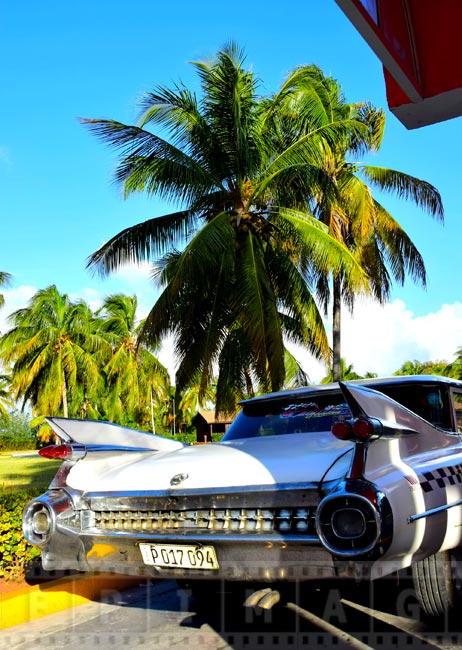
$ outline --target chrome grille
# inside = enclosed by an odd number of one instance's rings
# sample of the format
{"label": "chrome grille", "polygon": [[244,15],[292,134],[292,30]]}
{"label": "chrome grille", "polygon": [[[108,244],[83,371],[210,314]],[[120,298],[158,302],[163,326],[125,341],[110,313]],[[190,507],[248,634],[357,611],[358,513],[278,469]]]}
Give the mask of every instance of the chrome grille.
{"label": "chrome grille", "polygon": [[273,532],[306,535],[315,533],[315,508],[305,507],[301,508],[285,508],[273,509],[269,508],[207,509],[200,509],[176,511],[170,510],[158,510],[100,511],[94,512],[94,520],[91,527],[104,532],[114,531],[141,532],[155,531],[167,533],[177,530],[193,532],[207,531],[212,532],[257,533],[269,533]]}

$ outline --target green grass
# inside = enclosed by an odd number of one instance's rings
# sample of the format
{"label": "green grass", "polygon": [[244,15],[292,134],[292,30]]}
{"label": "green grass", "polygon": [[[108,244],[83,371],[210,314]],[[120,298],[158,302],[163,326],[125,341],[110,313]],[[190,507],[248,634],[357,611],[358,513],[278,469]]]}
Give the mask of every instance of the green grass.
{"label": "green grass", "polygon": [[5,494],[27,490],[35,488],[43,490],[46,490],[60,465],[60,461],[55,461],[41,458],[37,455],[23,457],[12,454],[20,454],[26,452],[0,452],[0,493]]}

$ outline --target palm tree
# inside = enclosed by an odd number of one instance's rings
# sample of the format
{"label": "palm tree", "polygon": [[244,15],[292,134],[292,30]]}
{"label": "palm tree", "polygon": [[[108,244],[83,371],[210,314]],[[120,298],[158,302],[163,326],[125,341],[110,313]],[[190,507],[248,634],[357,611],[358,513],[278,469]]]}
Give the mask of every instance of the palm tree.
{"label": "palm tree", "polygon": [[[298,132],[309,132],[330,123],[362,123],[365,129],[346,130],[326,152],[323,169],[339,192],[334,196],[322,192],[314,196],[311,209],[332,235],[347,246],[368,275],[368,291],[382,304],[389,299],[392,279],[403,285],[406,276],[425,287],[426,273],[422,257],[410,238],[396,220],[374,196],[371,188],[395,194],[399,197],[413,202],[438,219],[443,219],[443,208],[440,195],[431,184],[402,172],[357,162],[359,156],[364,156],[379,149],[382,141],[385,123],[385,114],[368,104],[347,104],[337,81],[324,75],[317,66],[305,66],[294,71],[283,86],[278,101],[292,114],[303,116]],[[333,332],[333,378],[340,379],[341,344],[340,346],[342,299],[352,310],[357,290],[341,269],[319,277],[318,290],[326,308],[332,292]]]}
{"label": "palm tree", "polygon": [[399,376],[416,375],[423,374],[423,367],[422,363],[417,360],[412,361],[408,360],[402,364],[402,365],[397,371],[392,374]]}
{"label": "palm tree", "polygon": [[453,378],[462,379],[462,347],[459,347],[456,351],[456,356],[455,360],[451,363],[447,364],[444,374],[448,376]]}
{"label": "palm tree", "polygon": [[286,373],[283,389],[290,389],[305,386],[310,383],[309,377],[293,354],[286,349],[285,352],[285,367]]}
{"label": "palm tree", "polygon": [[[12,276],[8,273],[4,272],[0,272],[0,286],[8,286],[12,280]],[[1,309],[4,305],[4,298],[3,294],[0,294],[0,307]]]}
{"label": "palm tree", "polygon": [[[157,258],[156,280],[163,291],[146,320],[141,337],[152,344],[173,331],[179,364],[176,380],[179,391],[190,384],[200,370],[202,391],[211,381],[218,365],[217,409],[235,410],[236,393],[257,383],[262,389],[279,389],[284,383],[284,338],[305,346],[318,358],[327,359],[330,353],[322,318],[309,287],[313,271],[343,273],[354,287],[364,283],[363,271],[343,244],[330,235],[325,226],[308,213],[308,200],[315,192],[334,197],[336,189],[322,169],[323,153],[340,138],[362,126],[350,120],[331,121],[283,146],[276,136],[277,117],[273,105],[258,98],[256,77],[244,67],[244,56],[233,43],[218,53],[213,63],[194,63],[201,82],[202,96],[200,100],[181,83],[172,89],[158,88],[144,97],[139,126],[128,126],[112,120],[82,120],[96,135],[121,153],[115,176],[127,195],[137,191],[180,202],[184,209],[149,220],[121,231],[92,255],[88,263],[104,275],[126,263]],[[158,129],[167,139],[146,129],[147,125]]]}
{"label": "palm tree", "polygon": [[137,297],[118,294],[107,297],[98,313],[99,319],[99,332],[103,334],[111,347],[110,354],[106,360],[103,370],[106,382],[105,396],[102,402],[102,411],[109,420],[125,424],[134,424],[145,427],[151,420],[152,411],[163,399],[169,388],[169,377],[168,372],[147,347],[136,342],[142,323],[138,323],[136,318],[137,304]]}
{"label": "palm tree", "polygon": [[433,361],[421,362],[416,360],[410,361],[408,360],[393,374],[397,376],[412,375],[439,375],[457,377],[457,361],[453,364],[449,364],[444,361]]}
{"label": "palm tree", "polygon": [[13,404],[11,398],[11,394],[10,377],[4,374],[0,374],[0,418],[7,422],[9,419],[9,410]]}
{"label": "palm tree", "polygon": [[[342,358],[340,361],[340,378],[334,378],[333,369],[330,370],[327,376],[322,379],[321,382],[323,384],[331,383],[337,381],[349,381],[358,379],[362,379],[363,377],[355,372],[352,364],[347,365],[346,360]],[[367,376],[369,377],[375,375],[372,373],[368,373]]]}
{"label": "palm tree", "polygon": [[13,313],[9,319],[14,327],[0,338],[0,354],[6,365],[11,367],[12,392],[15,400],[22,399],[24,405],[29,401],[36,415],[62,415],[66,417],[77,414],[80,406],[76,398],[79,393],[79,386],[85,386],[88,392],[95,391],[100,381],[100,375],[97,355],[103,342],[93,331],[93,314],[84,302],[71,302],[66,294],[60,294],[55,286],[51,285],[47,288],[39,291],[33,296],[28,306]]}
{"label": "palm tree", "polygon": [[[8,420],[9,416],[8,408],[12,406],[10,384],[10,377],[4,374],[0,374],[0,416],[4,419]],[[0,286],[6,286],[10,284],[12,277],[9,273],[4,272],[0,272]],[[4,298],[3,294],[0,294],[0,308],[4,307]]]}
{"label": "palm tree", "polygon": [[174,397],[176,407],[175,409],[177,421],[179,418],[186,426],[190,426],[194,417],[200,408],[205,408],[210,409],[211,405],[215,404],[216,398],[216,387],[214,383],[207,385],[205,392],[201,386],[199,375],[195,382],[191,383],[181,394],[177,393]]}

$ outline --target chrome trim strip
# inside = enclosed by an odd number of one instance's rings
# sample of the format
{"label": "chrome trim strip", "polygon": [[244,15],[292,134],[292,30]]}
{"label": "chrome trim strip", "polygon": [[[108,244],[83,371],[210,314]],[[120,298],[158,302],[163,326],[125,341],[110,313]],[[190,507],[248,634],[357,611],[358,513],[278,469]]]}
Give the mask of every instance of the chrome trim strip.
{"label": "chrome trim strip", "polygon": [[283,535],[275,533],[271,534],[238,534],[234,533],[223,535],[211,532],[208,535],[205,531],[200,534],[174,534],[156,535],[138,532],[126,531],[118,531],[114,534],[98,530],[88,529],[79,533],[80,538],[95,537],[131,539],[143,541],[146,540],[153,544],[158,543],[172,542],[177,544],[193,542],[205,544],[228,543],[248,543],[283,544],[289,542],[295,542],[299,544],[321,545],[319,538],[315,535],[295,535],[293,534]]}
{"label": "chrome trim strip", "polygon": [[[135,509],[141,509],[149,506],[152,501],[156,500],[158,509],[176,509],[242,507],[296,507],[318,506],[323,496],[319,491],[319,484],[311,483],[304,483],[245,486],[244,492],[242,486],[227,488],[170,489],[153,491],[101,492],[89,492],[82,495],[84,501],[95,511],[110,509],[120,511]],[[324,495],[339,483],[335,480],[324,484],[323,489]]]}
{"label": "chrome trim strip", "polygon": [[[189,489],[175,489],[136,491],[120,491],[88,492],[85,496],[92,499],[103,498],[112,498],[143,497],[186,496],[226,494],[242,494],[243,489],[250,493],[255,492],[274,492],[298,490],[318,490],[318,482],[307,482],[305,483],[278,483],[262,485],[248,485],[244,486],[199,488]],[[333,484],[337,484],[338,480],[326,483],[325,485]]]}
{"label": "chrome trim strip", "polygon": [[458,499],[460,500],[447,504],[428,510],[424,512],[409,516],[407,520],[408,523],[412,523],[420,519],[425,518],[457,506],[462,505],[462,499]]}
{"label": "chrome trim strip", "polygon": [[115,445],[93,444],[86,444],[68,443],[74,448],[79,446],[87,451],[92,453],[101,452],[142,452],[157,453],[154,449],[147,447],[135,447]]}

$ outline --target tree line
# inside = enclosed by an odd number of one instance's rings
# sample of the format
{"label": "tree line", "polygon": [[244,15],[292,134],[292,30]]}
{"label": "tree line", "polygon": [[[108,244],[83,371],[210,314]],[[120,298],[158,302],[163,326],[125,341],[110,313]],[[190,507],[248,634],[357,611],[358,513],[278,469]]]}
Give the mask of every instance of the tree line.
{"label": "tree line", "polygon": [[[159,433],[191,431],[193,418],[200,408],[214,408],[216,401],[216,380],[213,376],[202,398],[199,375],[181,394],[170,382],[169,372],[156,357],[157,349],[148,347],[139,340],[139,333],[146,323],[137,320],[137,297],[118,294],[108,296],[95,312],[84,300],[72,301],[54,286],[36,292],[26,307],[18,310],[9,316],[10,329],[0,337],[0,362],[6,370],[0,376],[0,420],[7,422],[17,405],[32,412],[32,426],[41,426],[46,415],[104,420]],[[437,374],[462,379],[462,348],[459,348],[453,362],[407,360],[393,375]],[[285,359],[286,373],[283,388],[295,387],[310,384],[309,379],[288,351]],[[342,357],[340,364],[341,380],[351,380],[377,376],[373,371],[360,376]],[[334,381],[331,369],[321,383]]]}
{"label": "tree line", "polygon": [[85,301],[72,301],[53,285],[37,292],[32,298],[28,306],[18,310],[8,317],[12,328],[0,337],[0,356],[3,366],[10,373],[2,376],[5,397],[30,408],[38,423],[47,415],[107,420],[141,428],[151,428],[153,415],[170,399],[170,383],[168,371],[157,359],[152,349],[138,342],[137,336],[142,323],[136,323],[137,297],[119,294],[108,296],[95,313]]}
{"label": "tree line", "polygon": [[[0,377],[0,414],[5,421],[18,404],[21,409],[32,411],[32,426],[41,426],[46,415],[60,415],[64,417],[98,419],[161,433],[190,430],[194,416],[200,408],[215,409],[216,386],[214,377],[204,392],[197,381],[193,381],[180,393],[171,383],[168,369],[156,358],[157,349],[140,342],[139,333],[145,322],[137,319],[137,297],[120,294],[107,296],[101,307],[95,311],[83,300],[73,301],[53,285],[35,293],[27,306],[9,315],[10,329],[0,337],[0,362],[5,371]],[[287,385],[300,385],[308,382],[308,378],[287,352]]]}

